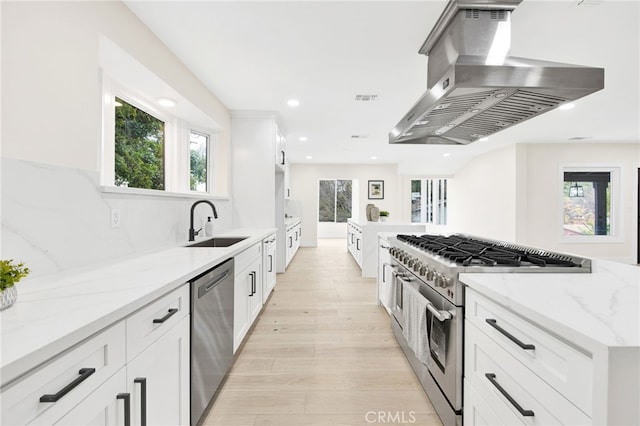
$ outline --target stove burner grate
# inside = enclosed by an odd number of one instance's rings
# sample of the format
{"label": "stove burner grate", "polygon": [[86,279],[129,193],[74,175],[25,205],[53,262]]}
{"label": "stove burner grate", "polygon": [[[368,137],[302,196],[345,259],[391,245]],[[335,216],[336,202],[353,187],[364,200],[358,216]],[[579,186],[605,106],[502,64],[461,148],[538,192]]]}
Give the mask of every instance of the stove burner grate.
{"label": "stove burner grate", "polygon": [[486,266],[545,267],[580,267],[568,257],[539,250],[519,248],[500,243],[480,240],[459,235],[444,236],[432,235],[423,235],[419,236],[409,235],[397,235],[398,239],[416,247],[421,250],[443,257],[463,266]]}

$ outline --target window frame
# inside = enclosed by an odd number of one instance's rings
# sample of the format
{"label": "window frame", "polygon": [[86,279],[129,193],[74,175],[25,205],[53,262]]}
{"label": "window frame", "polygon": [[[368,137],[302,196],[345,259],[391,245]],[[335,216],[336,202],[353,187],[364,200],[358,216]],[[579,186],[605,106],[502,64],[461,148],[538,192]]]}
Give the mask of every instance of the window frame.
{"label": "window frame", "polygon": [[[347,181],[351,182],[351,216],[353,216],[354,202],[353,191],[354,183],[354,179],[323,178],[319,178],[317,185],[317,204],[316,211],[318,215],[317,218],[317,223],[325,223],[329,224],[331,223],[335,224],[348,223],[348,218],[343,222],[337,222],[337,213],[338,191],[338,181]],[[320,221],[320,181],[330,181],[334,182],[334,207],[333,211],[334,215],[333,221]]]}
{"label": "window frame", "polygon": [[[217,139],[217,131],[213,129],[191,123],[157,107],[148,97],[128,88],[103,74],[102,79],[102,141],[99,160],[101,188],[102,192],[166,197],[222,199],[229,199],[225,196],[217,196],[213,193],[215,185],[215,160],[213,156]],[[164,122],[164,190],[115,186],[115,101],[116,97],[121,99],[141,110]],[[190,186],[190,131],[208,136],[207,159],[207,192],[191,191]]]}
{"label": "window frame", "polygon": [[[447,226],[448,208],[448,178],[409,178],[410,203],[412,195],[412,181],[421,181],[421,196],[420,194],[421,207],[420,222],[413,222],[413,216],[410,205],[411,217],[410,216],[411,223],[421,223],[439,226]],[[442,198],[444,192],[445,197]]]}
{"label": "window frame", "polygon": [[[215,135],[212,131],[207,131],[197,126],[189,125],[187,131],[187,187],[188,191],[193,194],[211,194],[214,182],[213,176],[215,176],[214,171],[214,162],[212,157],[213,151],[214,153],[213,147]],[[191,133],[195,133],[207,137],[206,158],[206,166],[207,170],[206,183],[207,191],[199,191],[191,190],[190,179],[191,172],[190,157],[190,153]]]}
{"label": "window frame", "polygon": [[[557,189],[558,199],[558,216],[556,229],[559,235],[559,241],[563,243],[577,243],[581,244],[623,242],[623,226],[621,214],[620,195],[620,189],[621,183],[620,178],[622,166],[618,164],[571,163],[560,164]],[[610,235],[564,235],[564,176],[565,172],[610,172]]]}

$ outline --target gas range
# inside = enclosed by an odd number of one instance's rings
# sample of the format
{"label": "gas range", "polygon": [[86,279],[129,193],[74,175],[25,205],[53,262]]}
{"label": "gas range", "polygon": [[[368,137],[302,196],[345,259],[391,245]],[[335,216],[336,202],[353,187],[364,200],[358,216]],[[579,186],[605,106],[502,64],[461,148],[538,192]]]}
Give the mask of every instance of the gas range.
{"label": "gas range", "polygon": [[390,238],[390,254],[398,264],[402,265],[422,281],[428,284],[444,297],[459,307],[464,305],[464,292],[458,277],[460,273],[481,272],[506,273],[510,272],[525,273],[533,273],[552,272],[557,273],[578,272],[587,273],[591,272],[591,263],[589,259],[496,241],[459,234],[447,235],[408,235],[401,234]]}

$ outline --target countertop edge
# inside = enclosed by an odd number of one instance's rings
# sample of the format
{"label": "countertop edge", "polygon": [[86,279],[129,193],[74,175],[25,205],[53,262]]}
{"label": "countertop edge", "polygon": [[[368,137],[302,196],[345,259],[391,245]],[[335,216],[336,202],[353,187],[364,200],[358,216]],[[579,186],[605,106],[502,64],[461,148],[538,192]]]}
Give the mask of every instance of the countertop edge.
{"label": "countertop edge", "polygon": [[[153,301],[188,283],[192,279],[229,258],[233,257],[276,232],[276,228],[253,229],[247,228],[239,228],[224,232],[215,236],[249,236],[246,240],[227,248],[194,248],[184,247],[190,243],[185,242],[174,247],[126,260],[116,260],[111,264],[107,263],[96,266],[95,275],[107,268],[117,268],[125,263],[127,268],[135,267],[136,260],[144,265],[157,258],[160,263],[166,255],[176,249],[211,255],[211,259],[207,261],[197,262],[197,267],[172,278],[167,281],[143,285],[143,294],[131,299],[123,300],[123,305],[105,314],[96,315],[92,320],[82,323],[65,335],[51,339],[39,347],[6,361],[4,350],[0,362],[0,387],[5,388],[66,350],[74,347],[132,314]],[[74,277],[73,273],[67,272],[38,277],[34,282],[35,286],[46,281],[60,279],[69,280]],[[0,321],[3,341],[7,320],[11,320],[11,309],[0,313]],[[82,274],[90,276],[85,267]],[[144,273],[145,267],[141,266],[141,273]],[[21,303],[20,298],[17,303]]]}

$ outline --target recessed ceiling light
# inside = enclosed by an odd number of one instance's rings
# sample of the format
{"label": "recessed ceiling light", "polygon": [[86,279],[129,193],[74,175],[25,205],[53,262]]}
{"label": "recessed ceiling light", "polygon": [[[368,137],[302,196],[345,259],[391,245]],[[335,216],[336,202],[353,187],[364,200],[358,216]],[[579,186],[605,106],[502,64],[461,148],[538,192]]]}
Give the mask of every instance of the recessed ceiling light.
{"label": "recessed ceiling light", "polygon": [[309,139],[305,136],[301,136],[303,137],[299,137],[299,141],[302,141],[303,142],[308,140]]}
{"label": "recessed ceiling light", "polygon": [[452,154],[449,153],[443,153],[443,157],[448,157]]}
{"label": "recessed ceiling light", "polygon": [[566,110],[573,109],[575,106],[575,104],[571,103],[566,103],[559,106],[558,109],[562,110]]}
{"label": "recessed ceiling light", "polygon": [[483,137],[478,140],[484,142],[489,140],[489,138],[487,137]]}
{"label": "recessed ceiling light", "polygon": [[312,159],[314,157],[310,156],[307,156],[304,158],[308,159]]}
{"label": "recessed ceiling light", "polygon": [[299,100],[295,99],[290,99],[287,101],[287,105],[291,107],[298,107],[300,104]]}
{"label": "recessed ceiling light", "polygon": [[370,158],[371,160],[375,160],[378,158],[375,156],[371,156]]}
{"label": "recessed ceiling light", "polygon": [[164,107],[175,107],[176,105],[176,101],[172,99],[168,98],[159,98],[157,102],[158,102],[158,104]]}

